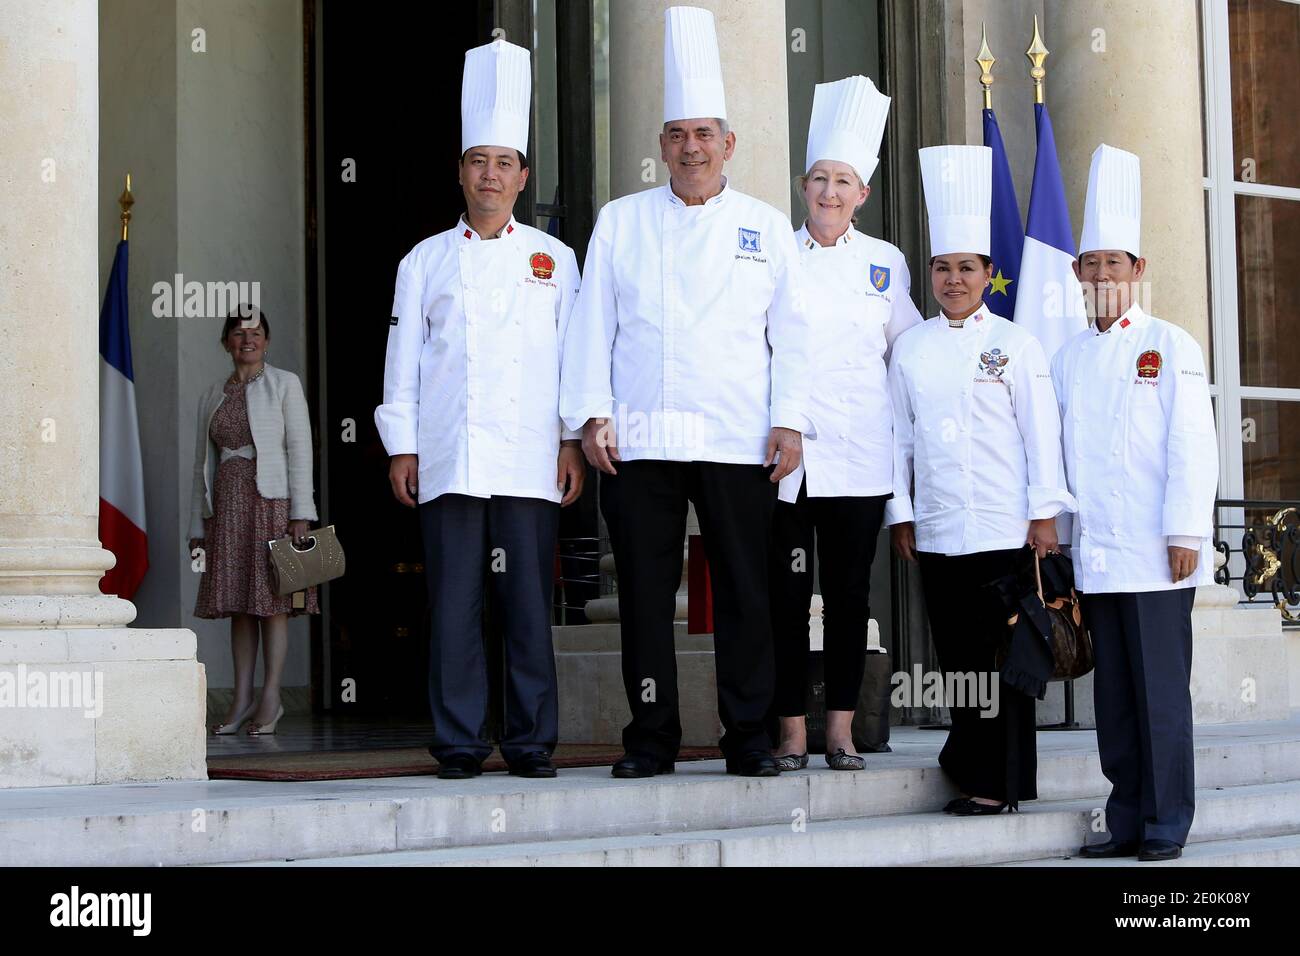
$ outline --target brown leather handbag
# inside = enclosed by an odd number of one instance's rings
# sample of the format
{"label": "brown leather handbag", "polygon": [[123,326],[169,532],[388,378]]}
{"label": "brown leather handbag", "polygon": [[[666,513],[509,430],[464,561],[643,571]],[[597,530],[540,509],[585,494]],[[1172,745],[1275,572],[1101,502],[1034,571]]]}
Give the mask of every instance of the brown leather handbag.
{"label": "brown leather handbag", "polygon": [[1035,555],[1035,568],[1038,596],[1043,603],[1051,623],[1050,641],[1054,663],[1051,681],[1072,680],[1083,677],[1094,668],[1093,646],[1089,635],[1083,624],[1080,602],[1076,591],[1072,586],[1068,597],[1062,595],[1050,602],[1044,600],[1039,558]]}
{"label": "brown leather handbag", "polygon": [[345,571],[345,556],[336,535],[334,525],[329,525],[309,532],[307,548],[300,549],[294,546],[291,535],[268,542],[271,560],[271,583],[277,594],[282,596],[291,594],[342,576]]}

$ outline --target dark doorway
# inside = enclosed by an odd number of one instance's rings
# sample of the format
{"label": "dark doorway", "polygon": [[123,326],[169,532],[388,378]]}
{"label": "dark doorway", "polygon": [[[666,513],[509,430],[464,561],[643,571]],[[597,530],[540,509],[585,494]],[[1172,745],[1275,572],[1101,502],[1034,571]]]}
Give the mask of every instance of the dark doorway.
{"label": "dark doorway", "polygon": [[416,514],[394,502],[387,480],[388,458],[374,426],[373,413],[382,396],[382,376],[397,263],[418,241],[451,227],[463,208],[457,180],[460,87],[464,51],[491,38],[478,3],[386,4],[333,2],[317,4],[320,62],[316,92],[318,100],[320,291],[318,332],[323,500],[348,554],[347,574],[330,585],[317,708],[364,716],[427,718],[427,608],[420,537]]}
{"label": "dark doorway", "polygon": [[[323,520],[335,525],[348,557],[347,574],[328,586],[324,613],[313,655],[313,696],[315,712],[384,719],[427,720],[428,619],[422,546],[416,514],[394,502],[387,480],[388,458],[374,426],[373,411],[381,401],[383,369],[397,264],[416,243],[453,226],[464,207],[457,176],[460,141],[459,105],[464,51],[501,35],[530,46],[534,56],[534,146],[545,123],[546,154],[531,158],[530,185],[516,209],[517,219],[550,231],[574,247],[581,262],[594,217],[590,4],[583,0],[543,4],[544,20],[535,24],[531,0],[481,0],[465,3],[374,4],[351,0],[316,0],[307,4],[309,181],[309,292],[315,296],[308,346],[319,357],[313,397],[318,410]],[[597,533],[593,493],[567,511],[562,526],[563,574],[577,578],[589,576],[586,564],[572,555]],[[558,599],[571,605],[594,595],[594,585],[571,581]],[[546,198],[536,197],[534,185],[545,169]],[[580,611],[565,609],[563,620],[581,620]]]}

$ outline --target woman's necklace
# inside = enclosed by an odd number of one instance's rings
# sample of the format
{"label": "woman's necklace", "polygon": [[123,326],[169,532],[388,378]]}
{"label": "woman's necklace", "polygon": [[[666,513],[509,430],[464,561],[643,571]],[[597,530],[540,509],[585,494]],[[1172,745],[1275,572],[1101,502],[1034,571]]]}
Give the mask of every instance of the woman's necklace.
{"label": "woman's necklace", "polygon": [[[242,383],[246,385],[256,380],[262,376],[265,369],[265,364],[258,371]],[[241,384],[237,372],[233,372],[227,384]]]}

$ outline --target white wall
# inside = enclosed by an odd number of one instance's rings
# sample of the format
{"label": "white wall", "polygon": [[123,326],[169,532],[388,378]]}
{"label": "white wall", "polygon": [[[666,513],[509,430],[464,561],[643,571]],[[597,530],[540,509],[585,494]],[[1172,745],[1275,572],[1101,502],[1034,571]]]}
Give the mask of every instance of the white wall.
{"label": "white wall", "polygon": [[[114,240],[111,230],[122,172],[132,170],[137,201],[131,231],[131,326],[146,473],[151,569],[137,598],[137,626],[184,626],[198,633],[198,657],[207,667],[209,687],[230,687],[232,679],[227,622],[193,618],[198,582],[186,552],[197,402],[204,388],[228,375],[231,363],[217,341],[223,318],[154,318],[152,285],[182,272],[186,280],[260,283],[261,305],[272,325],[269,362],[302,375],[307,366],[306,333],[302,8],[299,0],[101,0],[101,275],[106,281]],[[309,680],[308,621],[293,620],[285,686],[306,685]],[[194,51],[194,29],[203,29],[206,52]]]}

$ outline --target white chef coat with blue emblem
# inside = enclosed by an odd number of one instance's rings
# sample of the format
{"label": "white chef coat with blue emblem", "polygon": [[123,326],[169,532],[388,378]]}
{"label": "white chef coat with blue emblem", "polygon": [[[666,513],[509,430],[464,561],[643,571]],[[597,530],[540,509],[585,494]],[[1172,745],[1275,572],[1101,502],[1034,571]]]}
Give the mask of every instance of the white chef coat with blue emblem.
{"label": "white chef coat with blue emblem", "polygon": [[802,464],[780,482],[780,500],[794,502],[806,475],[808,497],[866,496],[887,495],[893,491],[893,417],[887,382],[887,361],[891,347],[897,337],[923,320],[910,296],[910,275],[902,252],[891,244],[849,228],[834,245],[823,247],[811,237],[805,224],[795,234],[803,266],[804,300],[810,329],[811,415],[817,426],[817,439],[804,442]]}

